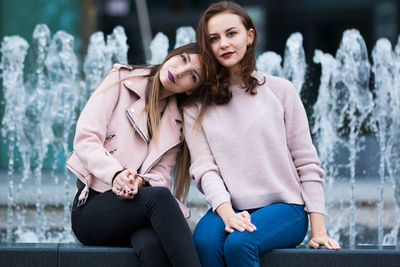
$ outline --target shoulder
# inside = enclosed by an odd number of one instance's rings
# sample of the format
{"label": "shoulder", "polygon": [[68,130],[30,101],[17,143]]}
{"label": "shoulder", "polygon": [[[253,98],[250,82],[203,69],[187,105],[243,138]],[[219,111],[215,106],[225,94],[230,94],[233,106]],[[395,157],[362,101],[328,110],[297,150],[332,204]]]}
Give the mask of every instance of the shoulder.
{"label": "shoulder", "polygon": [[196,102],[188,106],[184,107],[183,112],[184,118],[196,118],[198,113],[200,110],[201,104]]}
{"label": "shoulder", "polygon": [[117,63],[113,65],[113,67],[110,72],[119,72],[121,76],[121,79],[132,77],[141,77],[149,75],[151,71],[152,66],[135,66],[133,65]]}
{"label": "shoulder", "polygon": [[261,87],[265,86],[269,88],[278,98],[285,97],[289,95],[297,95],[297,92],[292,82],[284,78],[266,74],[262,72],[257,71],[256,76],[260,83],[261,82],[265,81],[263,85],[261,85]]}

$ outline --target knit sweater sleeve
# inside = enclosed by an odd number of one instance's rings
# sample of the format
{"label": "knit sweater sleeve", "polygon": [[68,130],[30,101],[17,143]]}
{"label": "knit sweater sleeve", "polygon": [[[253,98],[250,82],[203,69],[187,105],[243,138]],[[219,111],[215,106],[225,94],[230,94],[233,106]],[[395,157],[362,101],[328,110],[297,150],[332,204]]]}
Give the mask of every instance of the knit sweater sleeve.
{"label": "knit sweater sleeve", "polygon": [[198,107],[194,105],[184,109],[184,120],[185,138],[190,152],[191,160],[191,166],[189,170],[191,177],[195,179],[198,189],[204,194],[207,201],[212,207],[214,212],[218,206],[225,202],[231,203],[230,199],[230,195],[226,188],[217,165],[214,157],[210,148],[205,134],[201,125],[194,125],[197,117]]}
{"label": "knit sweater sleeve", "polygon": [[305,203],[305,210],[308,212],[316,212],[324,214],[324,184],[323,179],[324,173],[320,166],[320,162],[314,145],[313,145],[309,129],[307,116],[301,100],[292,83],[286,80],[274,77],[276,81],[271,87],[274,92],[280,100],[284,109],[284,120],[285,124],[288,149],[299,177],[302,190],[302,197]]}

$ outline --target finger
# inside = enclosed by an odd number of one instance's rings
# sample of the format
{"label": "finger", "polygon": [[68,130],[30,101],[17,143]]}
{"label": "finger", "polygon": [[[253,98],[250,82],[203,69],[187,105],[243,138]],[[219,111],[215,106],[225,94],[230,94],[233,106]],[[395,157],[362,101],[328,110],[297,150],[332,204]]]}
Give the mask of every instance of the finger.
{"label": "finger", "polygon": [[231,229],[232,228],[241,232],[244,232],[245,230],[244,226],[243,228],[239,223],[231,223],[230,227],[231,225]]}
{"label": "finger", "polygon": [[137,178],[139,179],[135,179],[133,186],[134,186],[134,190],[132,191],[133,195],[136,195],[138,193],[139,183],[143,182],[141,180],[141,178]]}
{"label": "finger", "polygon": [[232,227],[226,226],[225,229],[225,231],[229,233],[233,233],[234,231],[234,229],[230,228]]}
{"label": "finger", "polygon": [[134,183],[134,177],[136,173],[137,172],[131,169],[128,169],[126,175],[129,180],[129,183],[132,184]]}
{"label": "finger", "polygon": [[309,247],[316,249],[318,249],[320,245],[319,244],[315,242],[311,239],[309,243]]}
{"label": "finger", "polygon": [[334,250],[335,249],[340,249],[340,247],[337,241],[333,239],[329,239],[329,241],[328,241]]}
{"label": "finger", "polygon": [[250,232],[255,231],[256,229],[255,225],[251,223],[249,219],[242,214],[238,219],[240,221],[240,225],[246,230]]}
{"label": "finger", "polygon": [[122,190],[122,191],[125,190],[124,193],[125,194],[127,193],[125,192],[133,191],[135,189],[133,184],[130,184],[129,180],[124,174],[124,177],[121,177],[117,182],[118,186],[123,189]]}
{"label": "finger", "polygon": [[251,215],[247,212],[249,211],[244,211],[239,214],[243,215],[241,216],[249,220],[250,222],[251,220]]}

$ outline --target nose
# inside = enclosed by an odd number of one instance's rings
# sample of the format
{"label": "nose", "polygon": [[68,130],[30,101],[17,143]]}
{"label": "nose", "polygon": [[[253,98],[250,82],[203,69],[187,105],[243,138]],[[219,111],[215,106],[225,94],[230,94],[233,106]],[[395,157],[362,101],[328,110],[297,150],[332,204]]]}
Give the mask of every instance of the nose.
{"label": "nose", "polygon": [[176,74],[175,74],[177,78],[182,78],[185,74],[185,73],[189,71],[189,64],[185,64],[185,65],[180,66],[176,68]]}
{"label": "nose", "polygon": [[223,49],[228,47],[229,46],[229,42],[228,38],[227,38],[224,36],[222,36],[220,40],[220,48]]}

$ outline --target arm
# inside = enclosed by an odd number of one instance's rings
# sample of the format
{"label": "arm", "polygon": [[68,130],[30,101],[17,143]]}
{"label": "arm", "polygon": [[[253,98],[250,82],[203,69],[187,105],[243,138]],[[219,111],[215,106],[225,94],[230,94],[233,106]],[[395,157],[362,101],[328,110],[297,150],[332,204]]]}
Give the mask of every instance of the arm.
{"label": "arm", "polygon": [[184,109],[184,120],[185,138],[190,152],[191,162],[190,171],[189,169],[190,174],[195,180],[198,188],[205,196],[208,203],[210,203],[214,211],[215,211],[218,206],[225,202],[230,203],[230,195],[226,188],[218,167],[213,156],[204,132],[200,124],[195,129],[194,125],[198,110],[196,106],[192,106]]}
{"label": "arm", "polygon": [[308,126],[308,121],[306,113],[300,98],[296,92],[294,86],[290,83],[289,87],[286,91],[286,95],[283,102],[285,111],[285,124],[287,131],[287,141],[289,150],[298,173],[302,188],[302,196],[306,205],[305,209],[309,212],[310,218],[312,237],[309,243],[309,247],[318,248],[322,245],[330,249],[340,249],[338,242],[327,235],[324,220],[324,208],[323,171],[319,166],[320,162],[315,148],[312,141]]}
{"label": "arm", "polygon": [[309,213],[310,217],[311,227],[312,237],[310,241],[309,242],[309,247],[315,248],[316,249],[320,247],[320,245],[322,245],[329,249],[340,249],[340,246],[338,242],[327,235],[324,222],[324,215],[319,213]]}
{"label": "arm", "polygon": [[169,189],[171,188],[172,184],[171,174],[174,166],[176,165],[176,158],[180,148],[179,144],[166,152],[157,163],[151,168],[149,172],[142,175],[140,175],[144,180],[148,181],[150,186],[159,186],[166,187]]}
{"label": "arm", "polygon": [[226,188],[208,143],[204,132],[200,125],[194,129],[194,123],[197,116],[197,111],[195,106],[184,109],[185,137],[191,156],[191,163],[190,172],[191,176],[195,178],[197,186],[201,192],[205,195],[206,199],[211,205],[213,209],[221,218],[226,226],[225,230],[231,234],[235,229],[241,232],[245,230],[252,232],[257,229],[251,222],[250,214],[246,211],[236,213],[233,209],[230,200],[230,195]]}
{"label": "arm", "polygon": [[293,161],[294,167],[297,172],[302,190],[302,194],[305,204],[305,210],[310,213],[315,212],[324,214],[324,198],[323,177],[324,173],[320,166],[320,162],[315,148],[312,141],[308,125],[308,121],[306,113],[300,98],[291,82],[285,81],[277,91],[281,100],[284,110],[284,120],[286,131],[286,135],[288,150]]}
{"label": "arm", "polygon": [[119,70],[114,68],[104,78],[94,93],[90,98],[81,113],[77,122],[74,144],[74,150],[80,161],[84,164],[88,171],[106,183],[110,185],[115,173],[125,168],[104,148],[104,142],[106,138],[106,129],[114,108],[118,100],[119,94]]}

